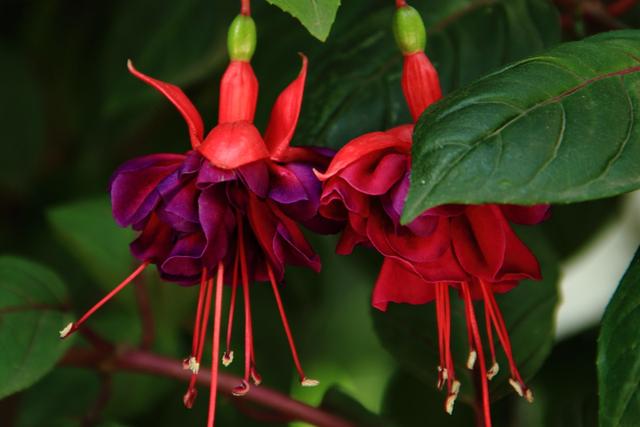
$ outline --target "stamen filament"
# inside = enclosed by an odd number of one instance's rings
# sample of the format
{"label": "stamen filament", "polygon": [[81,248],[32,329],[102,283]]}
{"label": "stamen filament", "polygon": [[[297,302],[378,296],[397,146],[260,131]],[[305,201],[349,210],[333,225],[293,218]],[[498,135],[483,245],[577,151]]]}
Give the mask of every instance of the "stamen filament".
{"label": "stamen filament", "polygon": [[531,391],[526,386],[520,375],[514,360],[510,341],[504,320],[495,300],[493,293],[486,282],[481,280],[480,285],[485,301],[485,307],[487,307],[494,324],[497,333],[508,361],[513,380],[519,384],[519,387],[513,387],[519,395],[527,397],[527,400],[532,400],[533,398]]}
{"label": "stamen filament", "polygon": [[149,261],[145,261],[130,274],[124,281],[119,284],[83,315],[78,321],[68,324],[64,329],[60,331],[60,337],[61,339],[65,338],[74,332],[78,330],[81,325],[94,313],[135,279],[150,263]]}
{"label": "stamen filament", "polygon": [[192,349],[190,357],[188,361],[188,367],[190,370],[193,363],[191,359],[195,359],[197,353],[198,347],[198,338],[200,335],[200,325],[202,316],[202,312],[204,303],[204,298],[206,290],[206,282],[207,270],[205,266],[202,271],[198,300],[195,320],[194,321],[194,328],[192,342]]}
{"label": "stamen filament", "polygon": [[252,315],[251,315],[249,282],[247,262],[245,254],[245,248],[243,224],[241,216],[238,212],[236,216],[238,224],[238,233],[241,273],[244,302],[245,320],[245,371],[242,384],[234,389],[234,395],[245,395],[249,390],[249,382],[251,371],[253,355]]}
{"label": "stamen filament", "polygon": [[499,367],[496,358],[495,346],[494,343],[492,330],[491,313],[490,315],[491,308],[485,304],[484,308],[485,320],[485,326],[490,349],[492,364],[491,368],[487,372],[487,376],[490,381],[498,373]]}
{"label": "stamen filament", "polygon": [[475,343],[475,347],[478,355],[480,377],[482,388],[483,411],[485,427],[491,427],[490,405],[489,400],[488,380],[486,374],[486,367],[482,344],[473,305],[468,283],[464,282],[461,285],[465,305],[465,309],[467,320],[467,324],[471,329],[471,333]]}
{"label": "stamen filament", "polygon": [[224,266],[221,261],[218,265],[214,312],[213,329],[212,367],[211,368],[210,398],[208,416],[208,427],[213,427],[215,419],[216,402],[217,392],[217,382],[219,362],[218,361],[220,346],[220,330],[222,309],[221,311],[224,282]]}
{"label": "stamen filament", "polygon": [[302,386],[313,387],[320,383],[316,380],[307,378],[302,368],[295,345],[295,344],[286,315],[273,271],[269,263],[267,261],[267,270],[274,294],[280,315],[287,338],[296,369],[299,375]]}
{"label": "stamen filament", "polygon": [[232,291],[230,301],[230,307],[228,317],[226,343],[226,349],[223,355],[223,364],[225,367],[230,365],[233,361],[233,352],[231,349],[231,343],[236,300],[238,284],[239,256],[240,247],[238,246],[236,250],[236,253],[234,261],[232,283]]}

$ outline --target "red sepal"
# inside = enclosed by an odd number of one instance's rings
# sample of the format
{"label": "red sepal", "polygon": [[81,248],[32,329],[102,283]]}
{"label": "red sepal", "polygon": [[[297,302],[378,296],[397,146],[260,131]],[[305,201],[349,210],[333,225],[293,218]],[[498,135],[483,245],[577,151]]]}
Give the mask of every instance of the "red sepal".
{"label": "red sepal", "polygon": [[184,118],[188,126],[192,145],[195,149],[202,141],[204,132],[204,128],[202,119],[196,108],[180,88],[176,86],[150,77],[138,71],[134,66],[130,59],[127,64],[129,70],[134,76],[153,87],[160,92],[177,108]]}
{"label": "red sepal", "polygon": [[242,121],[253,122],[256,108],[258,93],[258,81],[249,62],[237,61],[231,61],[221,80],[218,122],[221,124],[231,122]]}
{"label": "red sepal", "polygon": [[304,89],[307,71],[307,57],[301,54],[302,60],[302,65],[298,77],[284,89],[277,99],[273,107],[264,137],[272,159],[278,161],[284,156],[288,148],[296,127],[300,112]]}
{"label": "red sepal", "polygon": [[218,125],[209,133],[197,150],[215,166],[224,169],[234,169],[257,160],[268,158],[268,153],[265,145],[257,129],[250,123],[246,121],[241,122],[223,123]]}
{"label": "red sepal", "polygon": [[402,84],[403,92],[413,118],[415,122],[427,107],[441,98],[441,89],[437,72],[428,58],[423,52],[418,52],[413,54],[404,56],[404,60],[402,76]]}
{"label": "red sepal", "polygon": [[422,304],[429,302],[435,298],[435,288],[434,284],[424,281],[417,275],[403,266],[401,262],[386,257],[375,285],[372,297],[372,305],[376,308],[382,311],[386,311],[389,302],[399,303]]}

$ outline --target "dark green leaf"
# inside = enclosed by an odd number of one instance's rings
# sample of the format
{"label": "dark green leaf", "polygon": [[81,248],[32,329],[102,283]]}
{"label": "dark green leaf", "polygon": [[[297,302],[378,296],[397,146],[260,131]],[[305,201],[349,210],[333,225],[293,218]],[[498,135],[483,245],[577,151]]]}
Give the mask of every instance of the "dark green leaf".
{"label": "dark green leaf", "polygon": [[71,203],[53,208],[48,210],[48,219],[52,227],[63,242],[81,263],[80,265],[88,270],[103,289],[110,290],[128,275],[133,269],[136,262],[130,254],[128,248],[129,243],[133,240],[133,233],[129,230],[118,227],[112,217],[109,203],[107,198],[100,198]]}
{"label": "dark green leaf", "polygon": [[30,386],[51,370],[70,344],[69,340],[59,340],[58,331],[71,321],[67,307],[68,303],[65,286],[53,272],[35,263],[18,258],[3,255],[0,259],[0,349],[0,398]]}
{"label": "dark green leaf", "polygon": [[600,403],[600,427],[629,427],[636,426],[640,415],[640,354],[638,350],[640,346],[640,309],[640,249],[636,254],[608,306],[603,317],[601,330],[598,342],[598,379]]}
{"label": "dark green leaf", "polygon": [[[353,138],[365,132],[377,131],[411,121],[401,90],[400,81],[402,57],[394,42],[391,30],[392,8],[374,12],[364,10],[350,26],[344,25],[350,29],[326,44],[323,52],[311,60],[310,76],[296,139],[298,144],[340,147]],[[557,12],[546,0],[505,0],[469,2],[465,0],[438,0],[414,5],[422,12],[428,32],[427,52],[439,72],[444,93],[465,84],[507,63],[538,52],[558,42],[560,37]]]}
{"label": "dark green leaf", "polygon": [[629,191],[640,187],[640,125],[640,110],[637,105],[640,100],[640,31],[629,30],[598,35],[578,42],[566,43],[543,54],[518,62],[462,88],[427,110],[420,119],[414,133],[412,183],[402,220],[409,221],[428,208],[445,203],[511,203],[527,205],[538,203],[565,203],[603,198]]}
{"label": "dark green leaf", "polygon": [[[539,258],[544,278],[541,282],[523,281],[518,287],[503,295],[495,295],[504,318],[511,341],[515,360],[524,379],[530,379],[542,365],[553,343],[555,310],[558,302],[557,282],[558,274],[557,258],[538,229],[521,229],[521,237]],[[437,367],[439,363],[437,330],[434,304],[415,306],[403,304],[391,304],[386,312],[373,311],[375,327],[383,344],[402,366],[422,381],[435,387],[437,380]],[[460,397],[461,401],[473,401],[474,391],[470,373],[465,366],[468,354],[468,345],[463,303],[452,293],[451,307],[452,315],[452,349],[457,375],[462,383]],[[496,400],[510,392],[508,366],[502,352],[498,350],[498,362],[501,368],[499,374],[490,382],[491,398]],[[479,319],[485,318],[480,304],[476,304],[476,314]]]}
{"label": "dark green leaf", "polygon": [[266,0],[270,3],[289,13],[300,21],[312,35],[322,41],[325,41],[328,36],[340,5],[340,0]]}
{"label": "dark green leaf", "polygon": [[321,403],[321,407],[331,413],[339,415],[352,422],[359,427],[392,427],[392,424],[367,409],[359,402],[351,396],[336,386],[332,386],[326,392]]}

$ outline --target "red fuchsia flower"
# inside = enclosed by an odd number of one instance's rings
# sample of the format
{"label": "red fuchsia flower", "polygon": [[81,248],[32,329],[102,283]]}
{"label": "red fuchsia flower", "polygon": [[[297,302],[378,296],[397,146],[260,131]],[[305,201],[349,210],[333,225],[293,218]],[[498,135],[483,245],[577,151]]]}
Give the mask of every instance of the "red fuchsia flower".
{"label": "red fuchsia flower", "polygon": [[[438,388],[447,387],[446,411],[451,413],[460,385],[456,377],[450,346],[451,332],[449,299],[451,286],[464,299],[470,350],[467,367],[472,370],[478,360],[483,380],[483,397],[486,427],[491,425],[487,381],[498,373],[493,340],[493,327],[509,361],[512,385],[519,394],[531,400],[532,394],[525,384],[515,364],[505,324],[493,294],[509,291],[524,279],[541,279],[537,259],[512,231],[509,221],[532,225],[545,219],[550,212],[547,205],[530,207],[487,205],[476,206],[446,205],[428,210],[406,226],[400,220],[409,186],[413,124],[399,126],[388,131],[368,133],[349,142],[337,153],[325,173],[316,174],[323,182],[320,213],[328,218],[347,222],[336,251],[341,254],[350,254],[356,245],[372,246],[385,257],[373,292],[372,305],[385,312],[388,302],[422,304],[436,300],[440,354]],[[414,122],[427,107],[442,96],[437,73],[424,52],[426,37],[421,17],[417,11],[399,0],[394,20],[394,34],[404,56],[402,79],[402,89]],[[492,366],[487,368],[472,300],[484,300],[487,330]]]}
{"label": "red fuchsia flower", "polygon": [[320,260],[304,237],[298,225],[303,224],[316,231],[330,231],[336,225],[318,216],[321,186],[313,172],[314,168],[325,168],[333,153],[316,149],[289,147],[300,112],[308,60],[302,55],[302,67],[298,76],[279,96],[273,108],[267,129],[262,136],[253,124],[258,92],[258,82],[249,61],[255,49],[255,25],[248,12],[248,1],[242,12],[231,25],[228,44],[231,61],[221,81],[218,123],[205,137],[203,122],[194,105],[178,87],[152,78],[136,70],[130,60],[128,66],[131,73],[163,94],[179,111],[187,123],[192,148],[184,154],[153,154],[126,162],[113,173],[110,186],[114,217],[119,225],[132,227],[141,233],[131,245],[131,252],[143,263],[131,275],[81,318],[60,332],[64,338],[77,329],[95,311],[130,282],[150,264],[155,264],[163,279],[185,285],[200,284],[191,354],[184,362],[184,368],[194,371],[183,403],[190,408],[196,396],[195,383],[201,361],[212,299],[214,303],[213,354],[209,425],[213,425],[215,407],[223,283],[232,285],[225,351],[222,360],[225,367],[232,362],[231,338],[237,289],[240,281],[244,298],[245,335],[244,350],[245,373],[242,383],[233,391],[236,396],[249,392],[249,380],[259,385],[261,378],[257,371],[253,342],[249,282],[254,281],[270,281],[302,386],[315,386],[318,382],[306,376],[301,366],[277,285],[282,281],[286,264],[305,266],[319,272]]}

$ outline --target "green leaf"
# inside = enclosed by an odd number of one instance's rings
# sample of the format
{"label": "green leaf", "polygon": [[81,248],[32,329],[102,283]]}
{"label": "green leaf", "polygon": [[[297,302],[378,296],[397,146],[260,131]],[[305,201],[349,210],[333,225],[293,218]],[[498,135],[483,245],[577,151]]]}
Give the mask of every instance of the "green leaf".
{"label": "green leaf", "polygon": [[128,275],[133,269],[136,262],[129,252],[129,244],[133,239],[133,232],[117,226],[111,215],[111,208],[106,197],[70,203],[49,209],[47,215],[49,222],[62,241],[101,286],[106,290],[110,290]]}
{"label": "green leaf", "polygon": [[338,9],[340,5],[340,0],[266,0],[271,4],[276,5],[284,11],[289,13],[300,21],[302,24],[313,36],[322,41],[326,40],[329,34]]}
{"label": "green leaf", "polygon": [[321,408],[326,410],[331,413],[339,415],[360,427],[392,427],[392,424],[366,409],[362,404],[337,386],[332,386],[326,391],[321,404]]}
{"label": "green leaf", "polygon": [[[362,133],[386,129],[402,123],[410,123],[411,119],[402,94],[400,82],[402,57],[394,42],[391,30],[392,7],[371,13],[371,5],[368,10],[359,11],[349,24],[340,25],[349,29],[327,43],[316,57],[312,57],[308,84],[295,143],[326,146],[338,148]],[[436,0],[413,5],[421,11],[428,32],[427,53],[439,72],[442,87],[445,93],[484,75],[500,66],[538,52],[558,42],[560,38],[558,14],[554,7],[544,0],[503,0],[470,2],[466,0]]]}
{"label": "green leaf", "polygon": [[462,88],[431,107],[420,118],[414,134],[412,182],[402,221],[408,222],[430,207],[447,203],[477,204],[490,202],[528,205],[538,203],[567,203],[609,197],[640,187],[640,127],[637,123],[640,119],[640,31],[629,30],[602,34],[577,42],[563,44],[543,54],[518,62]]}
{"label": "green leaf", "polygon": [[598,344],[598,380],[600,403],[600,427],[610,427],[635,426],[640,418],[640,358],[638,350],[640,346],[640,309],[640,249],[636,254],[608,306],[603,317]]}
{"label": "green leaf", "polygon": [[70,321],[66,291],[64,284],[52,271],[38,264],[11,256],[1,256],[0,261],[0,349],[0,398],[24,389],[37,381],[53,368],[70,344],[70,340],[59,340],[58,331]]}
{"label": "green leaf", "polygon": [[[555,311],[558,303],[557,281],[558,277],[557,258],[538,229],[523,229],[518,233],[537,256],[541,265],[544,279],[540,282],[524,281],[516,288],[505,294],[495,296],[505,321],[512,345],[514,357],[520,372],[525,380],[532,378],[546,358],[553,344]],[[437,367],[439,362],[437,326],[435,312],[435,305],[431,303],[419,306],[404,304],[391,304],[386,312],[373,310],[374,325],[384,346],[403,368],[425,383],[435,387],[437,380]],[[462,384],[460,395],[461,401],[474,401],[474,387],[470,372],[466,368],[468,344],[463,301],[452,292],[451,306],[452,320],[452,351],[457,375]],[[508,364],[501,351],[497,351],[500,372],[490,383],[491,397],[494,401],[513,391],[508,383]],[[476,315],[479,319],[481,331],[484,331],[482,304],[476,304]]]}

